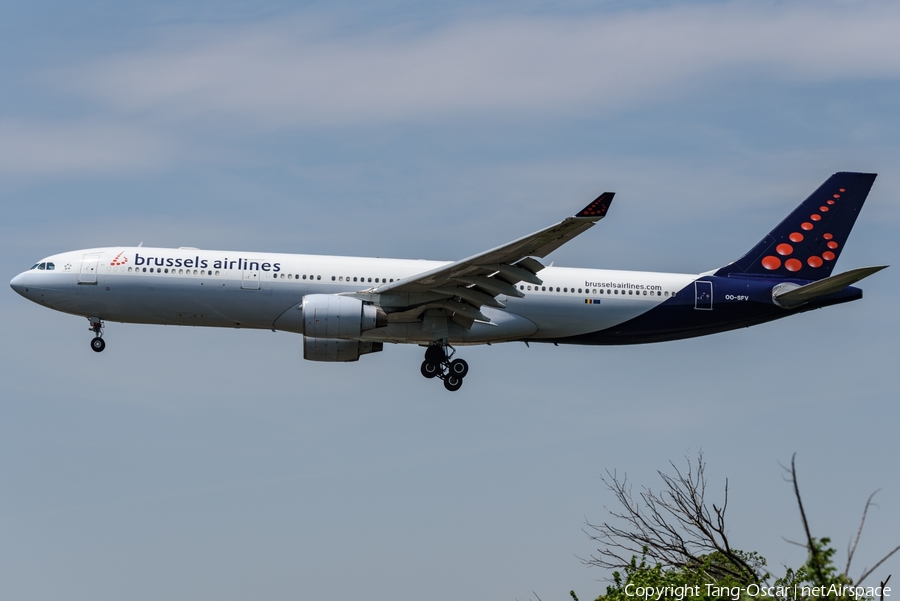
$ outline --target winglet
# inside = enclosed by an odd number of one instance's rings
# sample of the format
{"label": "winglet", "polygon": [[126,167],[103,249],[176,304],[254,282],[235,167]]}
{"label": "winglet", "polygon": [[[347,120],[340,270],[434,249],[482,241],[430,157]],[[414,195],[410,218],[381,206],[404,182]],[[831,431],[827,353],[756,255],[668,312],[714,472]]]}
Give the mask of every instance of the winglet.
{"label": "winglet", "polygon": [[580,212],[575,215],[575,217],[581,217],[595,218],[599,219],[605,217],[609,207],[615,194],[614,192],[604,192]]}

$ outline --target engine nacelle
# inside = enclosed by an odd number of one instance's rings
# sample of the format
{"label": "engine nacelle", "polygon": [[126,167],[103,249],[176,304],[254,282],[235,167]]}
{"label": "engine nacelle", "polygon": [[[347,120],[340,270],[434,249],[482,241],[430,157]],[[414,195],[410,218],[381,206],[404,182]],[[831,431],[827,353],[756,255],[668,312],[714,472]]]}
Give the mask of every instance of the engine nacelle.
{"label": "engine nacelle", "polygon": [[374,306],[352,297],[324,294],[311,294],[303,297],[302,308],[303,322],[303,334],[308,337],[326,339],[350,339],[359,337],[362,332],[376,328],[386,323],[386,315]]}
{"label": "engine nacelle", "polygon": [[304,336],[304,359],[312,361],[333,362],[347,362],[358,361],[359,355],[383,351],[383,343],[351,340],[344,340],[329,338],[319,338]]}

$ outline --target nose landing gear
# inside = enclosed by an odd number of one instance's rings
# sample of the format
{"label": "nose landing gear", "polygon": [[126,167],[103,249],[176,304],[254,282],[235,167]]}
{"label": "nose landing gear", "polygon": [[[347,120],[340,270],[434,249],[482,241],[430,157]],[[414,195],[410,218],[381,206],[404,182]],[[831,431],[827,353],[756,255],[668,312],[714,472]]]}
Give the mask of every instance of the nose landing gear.
{"label": "nose landing gear", "polygon": [[102,320],[98,317],[89,317],[90,326],[89,331],[94,332],[95,336],[90,343],[91,349],[96,352],[102,352],[105,348],[106,344],[102,337],[102,330],[104,327]]}
{"label": "nose landing gear", "polygon": [[462,359],[451,360],[455,350],[444,342],[430,345],[425,352],[425,359],[421,365],[420,371],[423,376],[429,379],[437,377],[442,380],[446,389],[451,392],[459,390],[462,386],[464,377],[468,374],[469,368],[467,362]]}

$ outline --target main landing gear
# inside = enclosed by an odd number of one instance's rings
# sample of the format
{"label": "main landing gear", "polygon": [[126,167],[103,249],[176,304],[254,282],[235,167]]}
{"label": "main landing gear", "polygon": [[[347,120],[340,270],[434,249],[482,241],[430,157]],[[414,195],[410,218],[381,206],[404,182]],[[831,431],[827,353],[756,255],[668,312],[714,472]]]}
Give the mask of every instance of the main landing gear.
{"label": "main landing gear", "polygon": [[427,347],[425,354],[425,359],[422,364],[420,370],[423,376],[430,379],[436,377],[442,380],[446,389],[451,392],[459,390],[469,370],[467,362],[462,359],[451,360],[455,350],[447,344],[433,344]]}
{"label": "main landing gear", "polygon": [[105,348],[106,344],[102,337],[102,330],[104,327],[102,320],[98,317],[89,317],[90,327],[90,331],[94,332],[95,336],[90,343],[91,349],[96,352],[102,352]]}

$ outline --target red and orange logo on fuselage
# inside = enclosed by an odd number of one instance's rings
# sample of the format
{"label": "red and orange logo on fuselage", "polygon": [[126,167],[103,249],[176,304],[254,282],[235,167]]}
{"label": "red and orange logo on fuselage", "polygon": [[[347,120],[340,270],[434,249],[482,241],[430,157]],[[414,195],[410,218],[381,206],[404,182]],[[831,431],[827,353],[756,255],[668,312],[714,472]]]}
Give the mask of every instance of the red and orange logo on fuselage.
{"label": "red and orange logo on fuselage", "polygon": [[114,257],[110,264],[112,266],[118,266],[126,264],[128,262],[128,258],[122,256],[125,251],[122,251]]}

